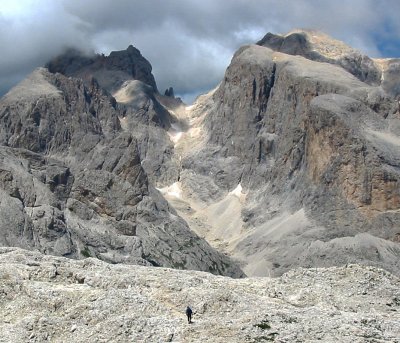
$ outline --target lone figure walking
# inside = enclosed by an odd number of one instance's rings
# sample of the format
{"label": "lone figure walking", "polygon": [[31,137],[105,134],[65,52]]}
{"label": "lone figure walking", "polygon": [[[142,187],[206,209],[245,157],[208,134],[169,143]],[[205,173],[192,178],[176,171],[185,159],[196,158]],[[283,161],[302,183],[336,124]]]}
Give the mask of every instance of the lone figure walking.
{"label": "lone figure walking", "polygon": [[186,309],[186,313],[188,320],[189,325],[191,323],[192,315],[192,310],[188,305]]}

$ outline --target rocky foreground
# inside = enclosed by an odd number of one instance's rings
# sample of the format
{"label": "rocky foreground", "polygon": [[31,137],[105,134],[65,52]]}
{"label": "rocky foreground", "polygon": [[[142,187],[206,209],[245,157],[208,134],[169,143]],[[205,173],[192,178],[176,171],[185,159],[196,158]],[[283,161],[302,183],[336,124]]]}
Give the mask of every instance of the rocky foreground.
{"label": "rocky foreground", "polygon": [[[17,248],[0,248],[0,342],[246,342],[314,342],[400,342],[400,281],[398,277],[378,268],[353,265],[323,269],[298,269],[290,271],[279,278],[260,278],[234,279],[193,271],[181,271],[163,268],[128,265],[112,265],[93,258],[74,260],[46,255]],[[193,323],[188,325],[183,309],[190,304],[194,311]]]}

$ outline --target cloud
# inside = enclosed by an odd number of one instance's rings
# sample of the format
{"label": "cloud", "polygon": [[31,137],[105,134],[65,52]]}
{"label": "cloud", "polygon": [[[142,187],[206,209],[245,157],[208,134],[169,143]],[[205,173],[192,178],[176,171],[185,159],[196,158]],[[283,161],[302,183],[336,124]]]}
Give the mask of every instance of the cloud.
{"label": "cloud", "polygon": [[84,37],[77,32],[77,27],[75,18],[64,13],[63,7],[54,1],[44,1],[40,2],[44,6],[35,6],[37,1],[21,1],[21,7],[17,7],[17,12],[0,10],[0,45],[2,48],[0,55],[0,94],[4,93],[14,84],[22,79],[36,67],[41,66],[47,62],[49,58],[59,53],[67,46],[78,45],[84,47]]}
{"label": "cloud", "polygon": [[259,39],[267,32],[284,33],[294,28],[313,28],[321,30],[373,56],[378,56],[390,53],[400,55],[400,21],[396,18],[400,10],[400,2],[396,0],[383,0],[379,2],[372,0],[293,0],[162,0],[62,0],[58,1],[44,0],[18,0],[19,7],[12,0],[0,2],[0,44],[3,48],[0,57],[0,94],[4,92],[34,68],[43,64],[68,46],[105,53],[126,48],[130,44],[136,46],[151,63],[160,92],[171,85],[179,95],[197,94],[212,88],[222,79],[224,71],[236,49],[241,45],[251,43]]}

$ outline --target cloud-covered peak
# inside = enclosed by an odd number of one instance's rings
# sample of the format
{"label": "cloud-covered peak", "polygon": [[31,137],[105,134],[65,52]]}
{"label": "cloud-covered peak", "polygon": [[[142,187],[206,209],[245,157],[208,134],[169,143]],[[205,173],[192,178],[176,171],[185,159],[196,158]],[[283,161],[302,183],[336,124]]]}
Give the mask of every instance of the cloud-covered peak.
{"label": "cloud-covered peak", "polygon": [[301,0],[295,1],[259,0],[218,1],[212,0],[171,0],[159,1],[121,0],[117,1],[105,0],[62,0],[58,1],[42,0],[39,7],[36,0],[20,0],[18,6],[5,3],[0,9],[0,43],[3,48],[0,60],[0,95],[37,66],[43,65],[51,58],[58,55],[67,47],[74,47],[86,51],[96,51],[107,55],[114,50],[123,50],[130,44],[138,48],[151,64],[160,90],[173,86],[177,95],[197,94],[212,88],[219,82],[235,50],[242,45],[256,42],[267,32],[287,32],[296,27],[307,27],[321,30],[372,57],[392,55],[400,56],[400,22],[396,16],[400,11],[400,3],[396,0],[382,0],[379,6],[373,0],[352,0],[325,1]]}
{"label": "cloud-covered peak", "polygon": [[79,77],[88,82],[92,82],[92,78],[95,78],[97,82],[111,93],[119,89],[125,81],[135,79],[143,82],[147,84],[157,91],[156,83],[152,71],[151,64],[141,55],[140,51],[130,44],[127,49],[118,51],[112,51],[107,57],[103,54],[96,54],[88,55],[83,53],[76,49],[68,49],[62,54],[49,61],[46,65],[50,72],[55,73],[59,72],[67,76]]}

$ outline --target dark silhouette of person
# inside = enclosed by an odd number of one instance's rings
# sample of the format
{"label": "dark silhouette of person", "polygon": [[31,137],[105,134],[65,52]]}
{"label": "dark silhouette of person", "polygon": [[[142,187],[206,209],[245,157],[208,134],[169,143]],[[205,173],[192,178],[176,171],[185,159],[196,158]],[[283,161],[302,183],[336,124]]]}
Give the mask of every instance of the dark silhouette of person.
{"label": "dark silhouette of person", "polygon": [[188,319],[188,323],[190,324],[192,319],[192,310],[188,305],[186,309],[186,314]]}

